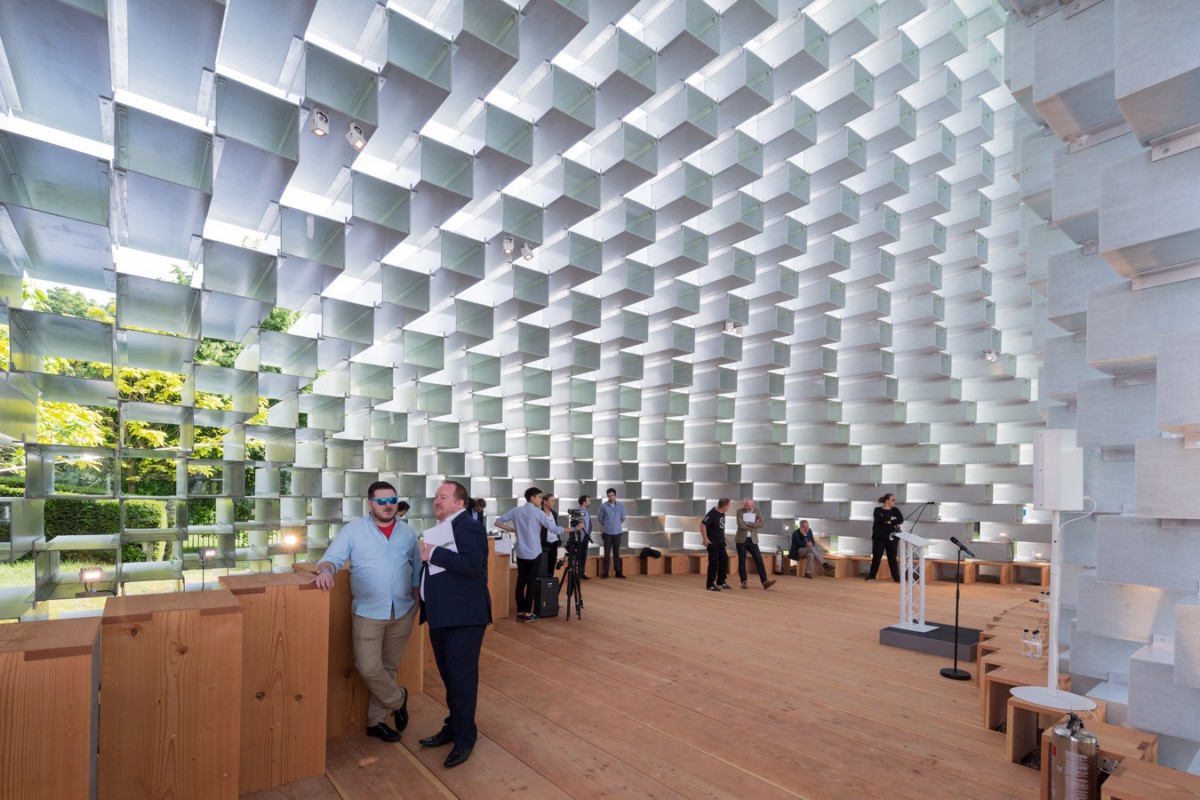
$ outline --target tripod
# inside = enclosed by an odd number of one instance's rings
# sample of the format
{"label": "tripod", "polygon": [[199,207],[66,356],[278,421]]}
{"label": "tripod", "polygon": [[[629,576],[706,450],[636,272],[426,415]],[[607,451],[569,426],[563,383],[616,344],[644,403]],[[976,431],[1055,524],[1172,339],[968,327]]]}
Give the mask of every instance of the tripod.
{"label": "tripod", "polygon": [[571,604],[573,598],[576,618],[580,620],[583,606],[582,591],[582,567],[583,557],[579,531],[572,528],[566,544],[566,567],[560,589],[565,584],[567,593],[564,618],[569,622],[571,615]]}

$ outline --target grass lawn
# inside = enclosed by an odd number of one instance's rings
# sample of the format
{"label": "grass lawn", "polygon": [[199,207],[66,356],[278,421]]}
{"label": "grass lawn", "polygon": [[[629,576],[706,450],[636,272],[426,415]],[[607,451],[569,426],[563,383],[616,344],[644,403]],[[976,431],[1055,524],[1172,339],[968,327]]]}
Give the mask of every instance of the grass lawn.
{"label": "grass lawn", "polygon": [[[97,613],[103,610],[106,596],[56,600],[40,604],[37,614],[30,618],[47,618],[42,615],[48,613],[48,618],[55,619],[66,613],[85,612]],[[200,591],[202,576],[206,590],[219,588],[218,577],[227,574],[243,574],[256,571],[251,568],[259,563],[239,562],[234,569],[186,570],[182,588],[186,591]],[[0,563],[0,588],[33,587],[35,583],[33,560],[11,563]],[[132,581],[124,584],[124,595],[147,594],[178,592],[181,587],[179,582],[173,580],[157,581]],[[91,564],[64,561],[60,565],[60,571],[69,574]],[[0,620],[1,624],[12,620]]]}

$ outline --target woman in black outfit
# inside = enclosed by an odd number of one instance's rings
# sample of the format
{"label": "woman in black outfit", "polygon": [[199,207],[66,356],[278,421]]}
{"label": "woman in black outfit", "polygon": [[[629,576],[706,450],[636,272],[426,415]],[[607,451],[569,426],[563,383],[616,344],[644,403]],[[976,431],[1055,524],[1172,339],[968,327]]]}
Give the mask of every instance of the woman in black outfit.
{"label": "woman in black outfit", "polygon": [[896,582],[900,582],[898,563],[898,540],[893,538],[893,534],[901,529],[903,517],[900,511],[894,507],[895,499],[894,494],[888,493],[878,499],[880,506],[874,510],[874,519],[872,531],[872,559],[867,580],[875,580],[877,575],[882,557],[886,553],[892,579]]}

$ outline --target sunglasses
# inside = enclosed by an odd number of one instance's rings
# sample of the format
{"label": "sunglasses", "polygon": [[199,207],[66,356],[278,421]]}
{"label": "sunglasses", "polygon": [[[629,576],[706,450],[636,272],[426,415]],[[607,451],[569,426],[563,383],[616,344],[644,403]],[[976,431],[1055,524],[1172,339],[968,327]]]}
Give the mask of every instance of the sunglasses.
{"label": "sunglasses", "polygon": [[394,505],[398,503],[398,497],[388,497],[386,498],[372,498],[371,502],[375,503],[379,505]]}

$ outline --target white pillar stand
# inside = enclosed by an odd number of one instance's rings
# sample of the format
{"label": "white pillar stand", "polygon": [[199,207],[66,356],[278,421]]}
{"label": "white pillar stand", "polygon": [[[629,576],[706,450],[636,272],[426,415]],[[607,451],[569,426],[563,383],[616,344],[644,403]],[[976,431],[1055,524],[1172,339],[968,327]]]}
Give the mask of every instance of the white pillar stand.
{"label": "white pillar stand", "polygon": [[1097,704],[1087,697],[1058,689],[1059,671],[1058,632],[1060,612],[1060,598],[1062,555],[1060,544],[1060,510],[1053,510],[1052,517],[1050,611],[1050,623],[1047,643],[1043,650],[1049,660],[1047,686],[1043,687],[1033,686],[1016,687],[1011,690],[1011,694],[1027,702],[1050,708],[1075,711],[1096,709]]}

